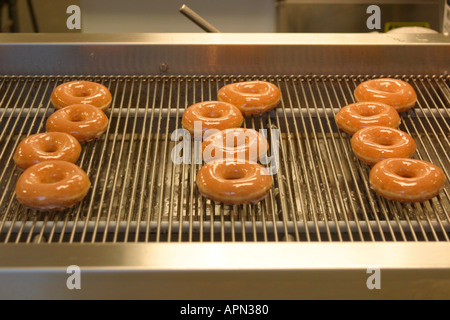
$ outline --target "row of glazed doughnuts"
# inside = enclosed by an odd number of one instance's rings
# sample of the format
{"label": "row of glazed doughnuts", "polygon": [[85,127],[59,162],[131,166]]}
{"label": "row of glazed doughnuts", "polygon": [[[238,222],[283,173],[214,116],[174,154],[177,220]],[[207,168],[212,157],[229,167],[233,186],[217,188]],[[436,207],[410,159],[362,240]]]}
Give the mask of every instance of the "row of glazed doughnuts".
{"label": "row of glazed doughnuts", "polygon": [[16,198],[23,206],[41,211],[53,211],[66,209],[71,207],[83,199],[89,191],[91,184],[87,174],[75,164],[78,160],[82,150],[81,144],[93,140],[105,132],[108,124],[108,119],[104,112],[111,104],[112,98],[108,89],[101,84],[85,81],[72,81],[58,86],[52,93],[51,101],[56,110],[47,120],[46,125],[47,132],[32,135],[21,141],[16,150],[13,159],[17,167],[24,171],[19,178],[15,188]]}
{"label": "row of glazed doughnuts", "polygon": [[[273,181],[267,169],[257,162],[266,153],[270,146],[267,141],[257,130],[241,128],[245,116],[268,112],[277,106],[281,99],[281,93],[278,87],[269,82],[261,81],[247,81],[230,84],[223,87],[218,91],[218,101],[207,101],[195,104],[187,108],[183,115],[182,126],[194,136],[204,138],[201,149],[203,161],[207,164],[202,166],[197,175],[196,182],[199,192],[205,197],[214,201],[236,205],[257,203],[266,197],[272,187]],[[215,133],[206,136],[211,129],[220,130]],[[196,132],[196,122],[200,133]]]}
{"label": "row of glazed doughnuts", "polygon": [[426,161],[411,159],[416,150],[416,143],[410,135],[397,129],[402,121],[399,114],[413,108],[417,100],[417,96],[413,88],[406,82],[397,79],[383,78],[363,82],[355,88],[354,95],[357,102],[344,107],[336,114],[336,121],[340,129],[352,135],[351,142],[352,149],[358,159],[367,164],[373,166],[369,175],[369,182],[372,189],[378,194],[388,199],[403,202],[420,202],[428,200],[436,196],[444,186],[445,176],[442,170],[433,164]]}
{"label": "row of glazed doughnuts", "polygon": [[[258,202],[267,196],[273,182],[267,170],[257,162],[260,156],[266,153],[269,147],[267,140],[254,130],[241,128],[245,116],[267,112],[276,107],[282,97],[278,87],[268,82],[252,81],[231,84],[219,89],[217,101],[208,101],[189,106],[183,115],[182,126],[195,136],[195,122],[200,123],[201,137],[210,129],[217,129],[221,131],[205,138],[202,145],[205,164],[198,173],[196,180],[199,191],[202,195],[213,200],[229,204],[244,204]],[[106,110],[112,101],[108,89],[99,84],[77,81],[58,86],[52,94],[52,102],[57,111],[48,118],[46,125],[47,133],[30,136],[20,143],[13,158],[18,167],[25,170],[19,179],[15,189],[17,198],[24,206],[40,210],[60,210],[70,207],[85,197],[90,187],[88,176],[75,164],[81,152],[81,143],[95,139],[106,130],[108,119],[102,110]],[[415,141],[407,134],[397,129],[401,121],[399,113],[408,110],[414,106],[417,96],[407,83],[393,79],[378,79],[362,83],[355,91],[356,103],[341,109],[336,118],[339,127],[352,135],[352,148],[358,158],[373,166],[369,180],[374,191],[388,199],[404,202],[425,201],[437,195],[444,184],[445,176],[441,169],[428,162],[410,159],[416,150]],[[70,188],[59,188],[62,183],[71,182]],[[95,98],[101,98],[98,107],[93,106]],[[395,96],[400,96],[399,102],[395,102]],[[249,152],[253,147],[256,153]]]}

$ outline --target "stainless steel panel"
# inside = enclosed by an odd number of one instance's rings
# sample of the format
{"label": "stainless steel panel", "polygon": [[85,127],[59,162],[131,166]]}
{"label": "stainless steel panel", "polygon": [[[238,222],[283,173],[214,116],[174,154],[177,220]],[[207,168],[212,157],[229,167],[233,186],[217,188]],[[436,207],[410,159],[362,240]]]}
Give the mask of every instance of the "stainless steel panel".
{"label": "stainless steel panel", "polygon": [[350,33],[369,32],[374,31],[367,28],[367,19],[371,16],[367,12],[367,8],[371,5],[376,5],[380,8],[381,14],[381,28],[380,32],[385,32],[386,24],[394,22],[399,23],[425,23],[432,29],[439,32],[442,31],[443,4],[444,0],[398,0],[392,1],[354,0],[340,1],[320,0],[316,1],[306,0],[281,0],[277,2],[277,32],[316,33]]}
{"label": "stainless steel panel", "polygon": [[31,35],[5,35],[0,35],[0,69],[3,75],[152,75],[158,74],[175,75],[284,75],[299,74],[303,75],[396,74],[448,74],[450,66],[449,49],[450,37],[439,34],[435,35],[339,34],[159,34],[127,34],[97,35],[87,34],[51,35],[47,34]]}
{"label": "stainless steel panel", "polygon": [[[352,88],[365,79],[382,75],[402,78],[412,83],[419,95],[418,107],[403,116],[402,128],[415,136],[419,146],[418,157],[432,160],[449,172],[449,115],[449,39],[442,35],[425,36],[297,35],[118,35],[101,37],[97,35],[67,37],[48,35],[0,36],[0,66],[3,74],[0,80],[1,161],[0,208],[0,264],[1,298],[227,298],[282,299],[313,298],[426,298],[449,298],[449,184],[437,198],[424,204],[400,205],[380,199],[367,188],[367,168],[351,156],[347,136],[336,128],[332,117],[342,105],[352,101]],[[269,79],[283,90],[283,104],[269,115],[247,119],[246,126],[258,128],[275,126],[282,129],[281,170],[276,179],[277,190],[260,206],[230,208],[212,203],[197,195],[192,177],[198,168],[190,165],[172,166],[165,152],[172,147],[169,135],[178,124],[184,108],[190,103],[215,97],[218,88],[225,83],[253,78]],[[86,147],[81,163],[94,179],[94,192],[80,205],[68,212],[44,215],[19,208],[10,190],[17,176],[9,157],[22,136],[42,130],[45,119],[52,112],[48,96],[58,83],[77,78],[91,79],[106,84],[114,94],[114,103],[110,112],[111,121],[107,134]],[[73,291],[65,288],[67,266],[76,264],[82,269],[82,291]],[[370,266],[381,269],[382,290],[368,290],[366,283]]]}
{"label": "stainless steel panel", "polygon": [[[10,259],[2,259],[0,266],[0,299],[24,298],[35,299],[205,299],[226,299],[230,300],[249,299],[400,299],[446,299],[450,296],[448,244],[412,243],[357,243],[335,244],[279,243],[271,244],[236,243],[232,244],[142,244],[70,245],[22,245],[2,247],[0,253]],[[68,265],[78,265],[81,270],[81,290],[69,290],[65,285],[70,274],[66,273]],[[380,268],[381,289],[370,290],[367,286],[371,268]]]}

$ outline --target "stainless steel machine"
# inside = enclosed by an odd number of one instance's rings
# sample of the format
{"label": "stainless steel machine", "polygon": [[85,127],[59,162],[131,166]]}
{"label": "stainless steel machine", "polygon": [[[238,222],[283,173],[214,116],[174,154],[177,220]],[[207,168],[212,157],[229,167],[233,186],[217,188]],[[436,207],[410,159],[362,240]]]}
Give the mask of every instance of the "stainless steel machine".
{"label": "stainless steel machine", "polygon": [[[89,299],[101,298],[188,299],[446,299],[450,297],[450,157],[450,40],[442,34],[415,35],[363,34],[223,34],[6,35],[0,35],[0,298]],[[244,126],[257,129],[280,129],[279,166],[269,198],[256,205],[229,206],[203,199],[196,188],[195,177],[201,165],[194,162],[174,164],[170,156],[177,142],[171,134],[180,126],[184,109],[195,102],[217,99],[217,90],[225,84],[251,79],[269,80],[281,89],[283,97],[280,106],[268,114],[247,118]],[[113,103],[107,114],[110,120],[107,132],[100,138],[83,146],[82,156],[78,163],[89,175],[93,186],[87,197],[78,205],[64,212],[42,213],[21,207],[14,197],[14,186],[20,174],[11,157],[22,138],[44,130],[45,119],[53,112],[49,97],[56,85],[75,79],[85,79],[103,83],[112,91]],[[418,145],[415,157],[433,162],[444,170],[448,181],[439,196],[425,203],[403,204],[386,200],[373,193],[368,183],[369,167],[359,162],[352,153],[348,135],[337,128],[334,117],[341,107],[354,101],[353,90],[362,81],[381,76],[405,79],[416,89],[419,99],[416,107],[403,115],[400,129],[412,134]],[[71,266],[79,266],[81,289],[68,288]],[[370,287],[371,276],[377,272],[380,287]]]}
{"label": "stainless steel machine", "polygon": [[[361,0],[343,0],[339,1],[325,0],[312,1],[310,0],[280,0],[276,3],[277,26],[276,30],[279,32],[288,32],[303,33],[307,32],[318,33],[361,33],[373,31],[385,32],[397,27],[412,26],[416,26],[430,28],[441,33],[443,29],[443,21],[445,6],[445,0],[407,0],[385,1]],[[376,5],[379,11],[381,23],[379,29],[375,30],[368,29],[367,24],[367,20],[375,12],[368,7]]]}

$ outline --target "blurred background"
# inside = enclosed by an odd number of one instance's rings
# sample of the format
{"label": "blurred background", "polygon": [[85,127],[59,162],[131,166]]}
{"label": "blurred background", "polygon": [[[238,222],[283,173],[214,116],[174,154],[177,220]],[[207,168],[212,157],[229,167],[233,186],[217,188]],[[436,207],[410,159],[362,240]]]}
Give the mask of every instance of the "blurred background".
{"label": "blurred background", "polygon": [[[29,33],[33,32],[52,33],[82,32],[89,33],[152,32],[205,32],[178,12],[181,5],[186,4],[222,32],[342,32],[347,33],[372,31],[367,28],[366,22],[369,16],[367,9],[369,5],[377,5],[381,11],[381,28],[377,31],[384,32],[395,27],[410,26],[426,27],[439,32],[444,32],[446,6],[450,6],[450,0],[392,0],[388,1],[362,0],[318,0],[314,1],[299,0],[184,0],[66,0],[0,0],[1,11],[0,24],[2,32],[14,32]],[[65,24],[70,15],[66,11],[69,5],[78,5],[81,10],[81,30],[69,30]]]}

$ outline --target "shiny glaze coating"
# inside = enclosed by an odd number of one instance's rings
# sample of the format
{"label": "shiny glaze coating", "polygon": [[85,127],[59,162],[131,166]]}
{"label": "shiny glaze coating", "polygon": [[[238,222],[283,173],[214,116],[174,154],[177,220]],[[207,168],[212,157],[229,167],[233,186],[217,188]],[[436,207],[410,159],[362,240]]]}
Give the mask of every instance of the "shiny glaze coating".
{"label": "shiny glaze coating", "polygon": [[360,160],[370,165],[373,165],[382,160],[389,158],[408,158],[412,156],[416,149],[416,144],[412,137],[406,133],[397,129],[377,126],[372,126],[360,130],[353,135],[351,141],[351,145],[354,153]]}
{"label": "shiny glaze coating", "polygon": [[335,119],[339,128],[344,131],[352,135],[362,128],[373,126],[382,126],[394,128],[398,128],[401,121],[399,114],[393,107],[383,103],[373,102],[358,102],[360,103],[355,103],[342,107],[336,115]]}
{"label": "shiny glaze coating", "polygon": [[32,166],[25,170],[18,180],[15,189],[17,199],[23,206],[41,211],[53,211],[66,209],[71,207],[84,198],[90,189],[90,182],[88,177],[84,171],[76,165],[65,161],[56,160],[43,162]]}
{"label": "shiny glaze coating", "polygon": [[240,82],[227,85],[221,88],[218,93],[218,99],[232,104],[238,107],[244,116],[248,116],[268,112],[276,107],[279,103],[281,99],[281,91],[277,86],[269,82],[263,81],[249,81],[245,82]]}
{"label": "shiny glaze coating", "polygon": [[203,160],[206,162],[210,162],[214,160],[220,160],[224,159],[231,160],[246,160],[256,162],[258,159],[266,154],[269,148],[269,144],[262,134],[255,130],[242,128],[232,128],[230,129],[226,129],[210,136],[202,143],[202,150]]}
{"label": "shiny glaze coating", "polygon": [[265,198],[272,187],[273,181],[267,170],[259,164],[246,161],[245,163],[231,162],[224,160],[219,160],[205,164],[198,172],[196,181],[199,192],[205,197],[217,202],[236,205],[243,204],[253,204],[258,202]]}
{"label": "shiny glaze coating", "polygon": [[102,111],[93,106],[85,104],[76,104],[59,110],[53,113],[48,119],[46,125],[47,132],[64,132],[72,135],[80,142],[88,142],[98,137],[106,131],[108,123],[108,119]]}
{"label": "shiny glaze coating", "polygon": [[399,113],[404,112],[414,107],[417,100],[417,94],[411,85],[404,81],[396,79],[386,78],[380,78],[366,81],[357,86],[354,92],[354,95],[357,102],[369,101],[372,102],[379,102],[387,104],[395,108]]}
{"label": "shiny glaze coating", "polygon": [[47,132],[32,135],[21,141],[14,154],[13,159],[17,167],[21,169],[26,169],[35,164],[46,161],[55,160],[61,160],[75,163],[79,158],[82,149],[80,144],[76,138],[69,134],[60,132]]}
{"label": "shiny glaze coating", "polygon": [[237,107],[229,103],[218,101],[205,101],[189,106],[185,111],[182,118],[182,124],[183,128],[189,131],[191,135],[195,135],[195,122],[200,122],[201,136],[208,130],[212,129],[223,130],[229,128],[237,128],[242,126],[244,119],[242,114]]}
{"label": "shiny glaze coating", "polygon": [[370,173],[369,180],[371,188],[378,194],[387,199],[402,202],[420,202],[428,200],[438,195],[440,191],[443,187],[446,179],[443,171],[438,167],[431,163],[424,161],[412,159],[398,158],[393,158],[378,162],[372,169]]}
{"label": "shiny glaze coating", "polygon": [[51,102],[56,109],[61,109],[74,104],[90,104],[104,111],[111,105],[112,97],[110,91],[104,86],[98,83],[87,81],[72,81],[60,85],[56,87],[51,96]]}

